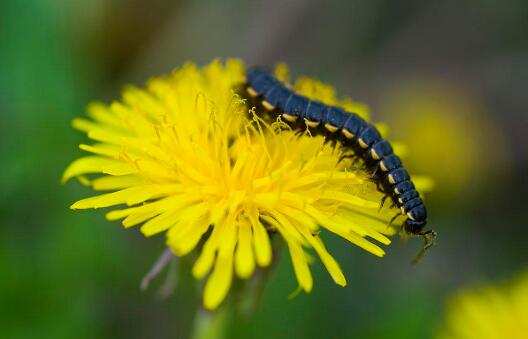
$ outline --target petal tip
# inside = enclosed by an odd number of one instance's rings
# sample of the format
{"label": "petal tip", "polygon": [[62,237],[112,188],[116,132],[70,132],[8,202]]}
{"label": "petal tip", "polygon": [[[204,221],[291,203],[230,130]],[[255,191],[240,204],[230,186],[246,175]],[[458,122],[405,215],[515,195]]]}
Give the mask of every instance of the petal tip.
{"label": "petal tip", "polygon": [[77,202],[76,202],[69,206],[69,209],[74,210],[82,209],[83,208],[79,207],[79,203]]}

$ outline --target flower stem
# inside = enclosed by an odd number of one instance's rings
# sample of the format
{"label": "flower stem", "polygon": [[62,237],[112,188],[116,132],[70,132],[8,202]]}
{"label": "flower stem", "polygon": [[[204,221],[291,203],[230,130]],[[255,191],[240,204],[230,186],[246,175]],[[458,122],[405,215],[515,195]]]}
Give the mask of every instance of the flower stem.
{"label": "flower stem", "polygon": [[225,306],[213,312],[207,311],[200,307],[196,315],[191,336],[192,339],[222,339],[226,337],[226,333],[229,315],[229,308]]}

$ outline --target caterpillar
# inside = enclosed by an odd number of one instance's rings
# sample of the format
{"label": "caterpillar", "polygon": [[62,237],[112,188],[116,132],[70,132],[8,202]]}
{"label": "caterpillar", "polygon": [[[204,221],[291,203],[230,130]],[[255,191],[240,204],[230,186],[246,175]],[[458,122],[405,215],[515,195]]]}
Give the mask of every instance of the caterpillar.
{"label": "caterpillar", "polygon": [[409,174],[404,167],[400,158],[394,154],[391,144],[381,136],[378,130],[355,113],[346,111],[338,107],[326,105],[321,102],[310,99],[293,91],[269,72],[260,68],[251,68],[246,74],[246,82],[243,87],[249,95],[249,99],[254,100],[272,114],[278,115],[293,128],[304,130],[308,128],[313,135],[323,135],[329,140],[340,143],[344,148],[350,148],[355,156],[362,160],[367,169],[373,173],[373,179],[376,183],[378,190],[384,194],[381,204],[382,207],[385,199],[390,198],[395,206],[399,207],[401,211],[392,218],[390,224],[401,215],[407,217],[401,226],[407,234],[424,237],[425,244],[413,263],[417,263],[427,249],[433,245],[437,233],[432,230],[424,230],[427,223],[427,211],[424,203],[416,189]]}

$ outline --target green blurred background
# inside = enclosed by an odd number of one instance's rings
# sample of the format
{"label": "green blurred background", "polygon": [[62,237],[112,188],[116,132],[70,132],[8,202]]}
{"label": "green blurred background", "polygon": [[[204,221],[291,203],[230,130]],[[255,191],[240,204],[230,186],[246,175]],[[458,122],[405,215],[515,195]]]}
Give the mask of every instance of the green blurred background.
{"label": "green blurred background", "polygon": [[106,222],[102,211],[72,212],[67,206],[92,192],[75,182],[60,185],[61,173],[69,162],[83,153],[75,147],[85,138],[69,126],[73,117],[83,114],[86,104],[93,99],[108,101],[118,98],[123,84],[143,85],[150,76],[163,74],[189,60],[204,64],[216,57],[241,56],[247,63],[271,66],[278,61],[288,62],[294,75],[306,74],[334,84],[340,92],[370,105],[374,121],[384,121],[390,126],[392,139],[405,141],[410,149],[406,162],[414,173],[428,174],[436,181],[435,191],[427,196],[431,224],[439,233],[438,243],[416,268],[408,264],[422,244],[418,239],[405,241],[395,237],[386,257],[381,260],[335,237],[325,236],[350,281],[346,289],[334,285],[319,261],[314,263],[315,286],[312,293],[287,300],[288,294],[297,288],[288,257],[283,257],[265,289],[261,307],[253,319],[236,317],[229,328],[229,338],[430,338],[441,327],[446,299],[459,288],[480,281],[499,281],[515,275],[528,266],[526,215],[528,154],[528,95],[528,1],[422,1],[416,0],[388,1],[249,1],[31,0],[1,0],[0,9],[0,338],[188,338],[201,293],[189,274],[181,275],[174,294],[165,300],[157,297],[156,289],[163,283],[163,276],[146,292],[141,292],[138,283],[164,248],[163,236],[145,240],[137,230],[124,230],[119,223]]}

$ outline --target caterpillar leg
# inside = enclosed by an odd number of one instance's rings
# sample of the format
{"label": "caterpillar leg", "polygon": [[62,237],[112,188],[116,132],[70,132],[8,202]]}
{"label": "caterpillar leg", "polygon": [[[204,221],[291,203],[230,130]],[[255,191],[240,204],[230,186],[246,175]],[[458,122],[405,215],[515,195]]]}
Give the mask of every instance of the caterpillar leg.
{"label": "caterpillar leg", "polygon": [[306,131],[301,129],[297,130],[295,130],[294,135],[298,137],[301,137],[305,135]]}
{"label": "caterpillar leg", "polygon": [[[384,195],[380,202],[380,206],[378,212],[380,212],[382,208],[383,208],[386,201],[386,200],[391,197],[388,195]],[[393,201],[390,206],[391,209],[397,207],[397,206]],[[393,218],[393,219],[398,218],[396,217],[400,215],[399,213],[398,215]]]}
{"label": "caterpillar leg", "polygon": [[343,161],[347,159],[354,159],[352,164],[351,167],[353,167],[353,165],[357,159],[357,155],[353,154],[344,154],[339,157],[337,164],[339,164]]}
{"label": "caterpillar leg", "polygon": [[337,164],[339,164],[346,159],[354,157],[350,155],[341,155],[338,160]]}
{"label": "caterpillar leg", "polygon": [[400,216],[403,214],[400,213],[398,213],[389,221],[388,226],[391,226],[394,221]]}
{"label": "caterpillar leg", "polygon": [[423,237],[424,241],[424,245],[411,264],[414,266],[415,265],[419,263],[419,262],[425,254],[427,250],[435,244],[435,240],[437,236],[437,233],[433,230],[426,230],[428,231],[423,231],[417,234],[418,235]]}
{"label": "caterpillar leg", "polygon": [[335,149],[336,148],[338,144],[338,140],[337,140],[334,138],[325,137],[324,144],[326,144],[330,143],[331,147]]}
{"label": "caterpillar leg", "polygon": [[[356,154],[354,154],[355,156],[353,161],[351,165],[351,167],[356,167],[356,166],[359,163],[362,161],[361,157]],[[361,166],[357,166],[358,167],[362,167]]]}
{"label": "caterpillar leg", "polygon": [[377,165],[371,174],[371,178],[374,178],[376,175],[379,169],[379,165],[378,167]]}
{"label": "caterpillar leg", "polygon": [[381,199],[380,206],[378,212],[380,212],[383,207],[385,202],[389,196],[387,195],[386,195]]}

